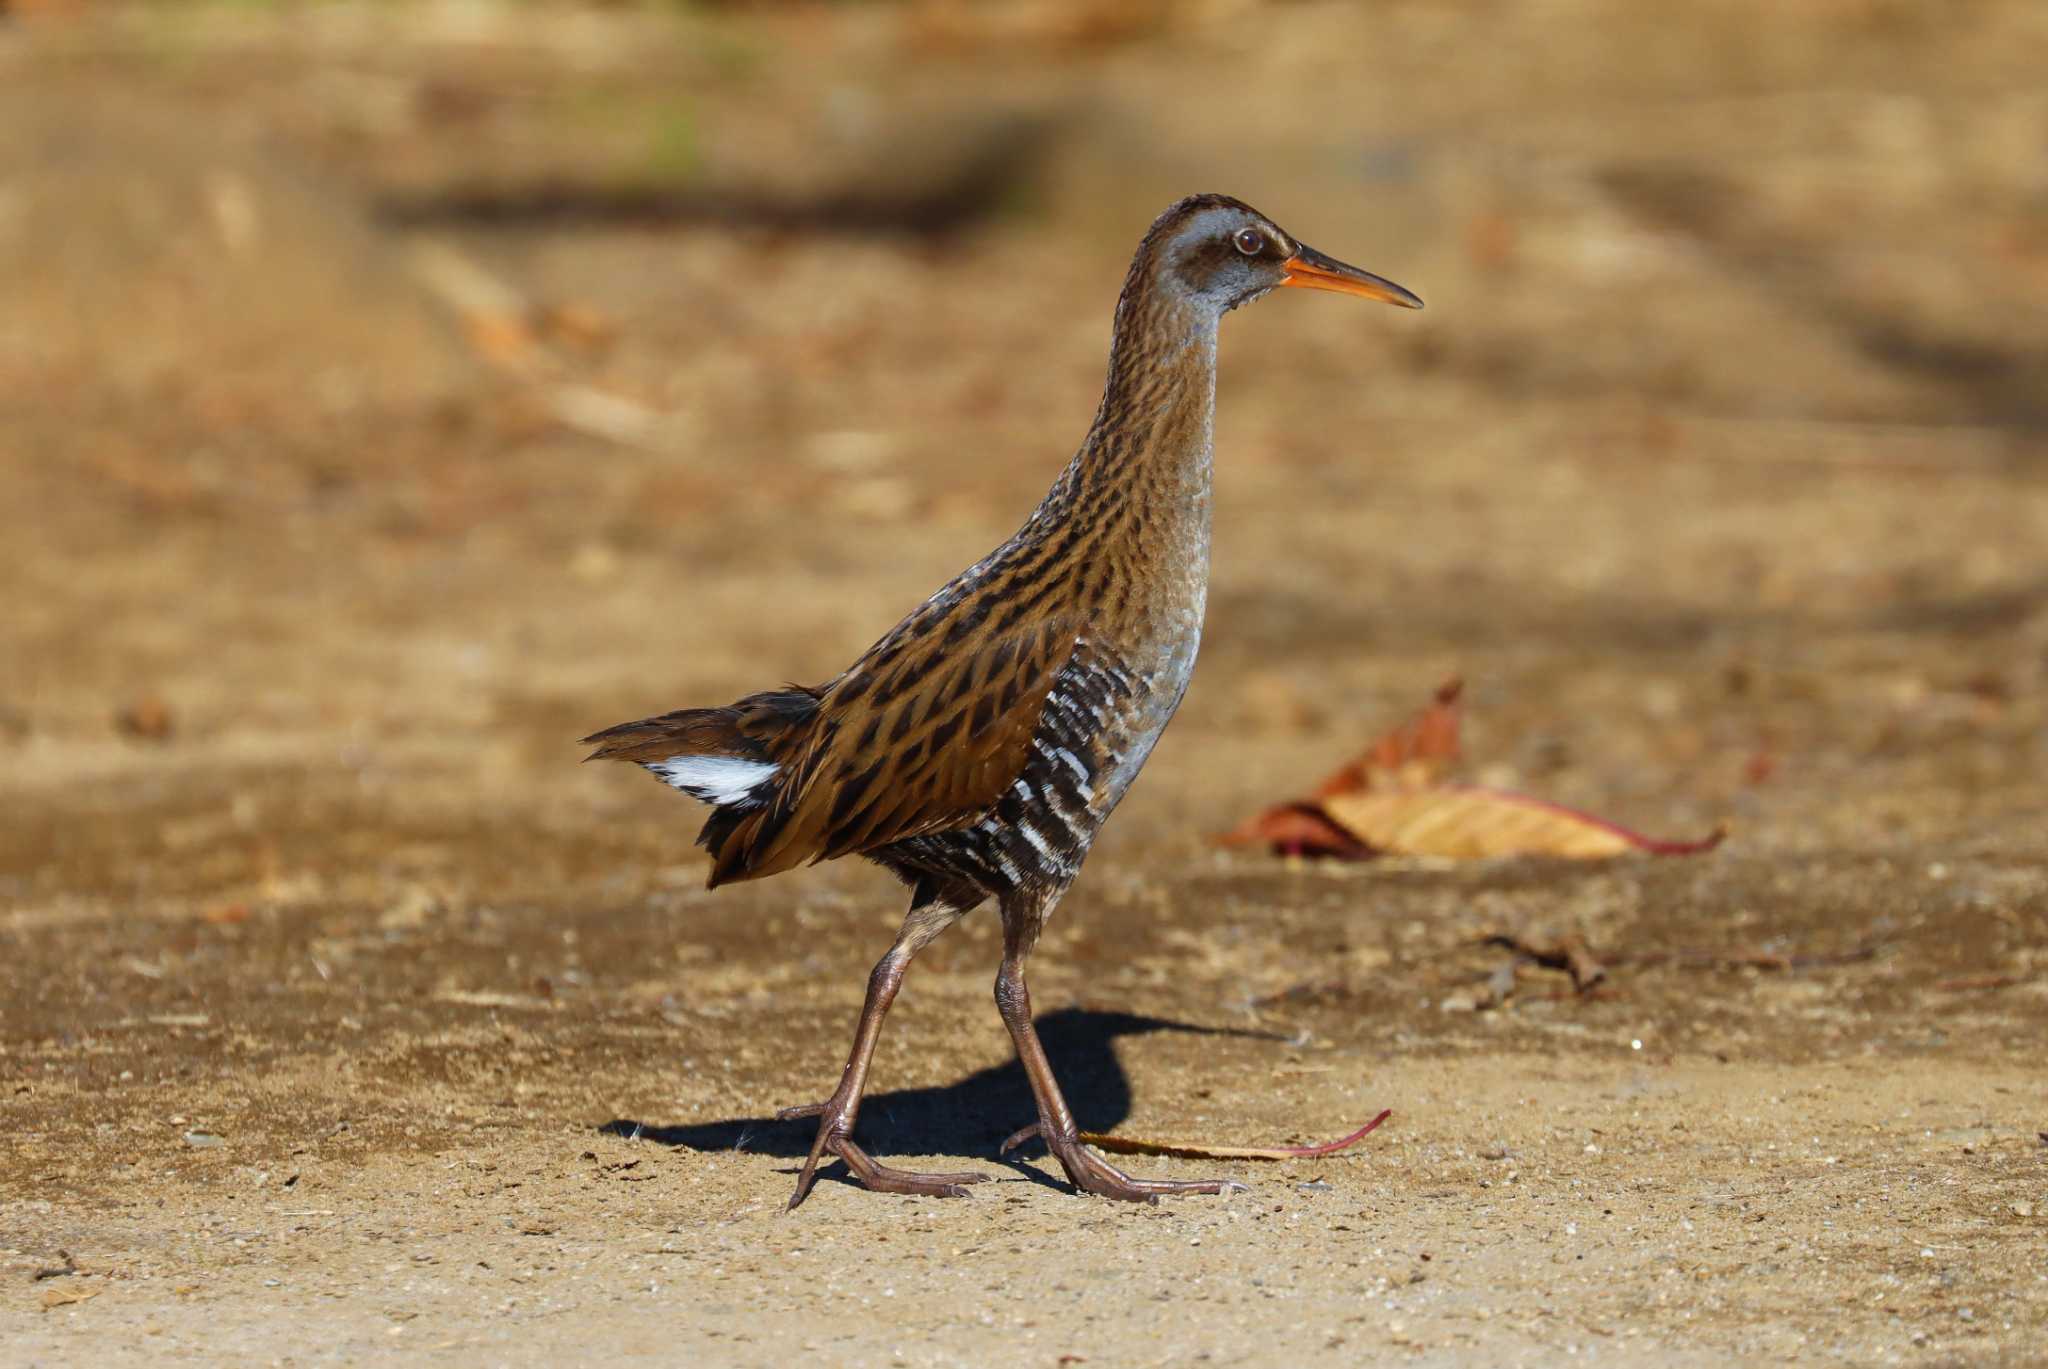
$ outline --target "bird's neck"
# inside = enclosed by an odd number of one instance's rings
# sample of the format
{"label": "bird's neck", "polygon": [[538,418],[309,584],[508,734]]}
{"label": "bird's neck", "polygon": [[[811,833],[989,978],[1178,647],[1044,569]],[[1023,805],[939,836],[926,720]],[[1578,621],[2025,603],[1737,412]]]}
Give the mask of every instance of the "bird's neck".
{"label": "bird's neck", "polygon": [[1154,539],[1188,524],[1198,526],[1205,555],[1212,466],[1218,319],[1213,312],[1149,292],[1127,292],[1118,306],[1104,396],[1072,469],[1080,508],[1130,506],[1134,531]]}
{"label": "bird's neck", "polygon": [[[1135,268],[1117,311],[1103,401],[1080,449],[1005,552],[1027,558],[1048,574],[1057,573],[1092,614],[1090,632],[1102,637],[1167,637],[1191,642],[1199,631],[1208,577],[1217,318],[1188,304],[1146,292]],[[1079,564],[1079,574],[1051,570]]]}

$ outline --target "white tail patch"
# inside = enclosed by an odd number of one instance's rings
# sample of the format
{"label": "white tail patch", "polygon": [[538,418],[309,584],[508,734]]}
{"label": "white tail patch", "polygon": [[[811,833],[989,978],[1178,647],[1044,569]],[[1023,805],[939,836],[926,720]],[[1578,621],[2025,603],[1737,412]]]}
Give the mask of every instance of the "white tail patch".
{"label": "white tail patch", "polygon": [[737,757],[715,755],[688,755],[646,764],[646,768],[663,778],[670,785],[700,800],[717,805],[739,805],[755,800],[753,791],[773,776],[778,768],[774,764]]}

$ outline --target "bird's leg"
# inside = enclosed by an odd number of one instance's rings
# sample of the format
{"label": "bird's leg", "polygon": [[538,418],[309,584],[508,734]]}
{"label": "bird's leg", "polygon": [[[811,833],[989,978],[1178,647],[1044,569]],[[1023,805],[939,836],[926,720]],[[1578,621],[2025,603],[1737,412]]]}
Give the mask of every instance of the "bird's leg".
{"label": "bird's leg", "polygon": [[922,1173],[895,1169],[876,1162],[851,1139],[883,1020],[900,987],[904,973],[915,954],[965,910],[923,898],[914,903],[896,942],[872,970],[852,1049],[837,1089],[827,1101],[785,1109],[777,1114],[777,1121],[819,1116],[820,1125],[788,1206],[792,1211],[810,1194],[822,1156],[828,1152],[841,1158],[858,1182],[875,1191],[933,1196],[965,1196],[964,1185],[988,1180],[989,1176],[977,1173]]}
{"label": "bird's leg", "polygon": [[1005,1151],[1033,1135],[1043,1139],[1075,1185],[1085,1191],[1109,1198],[1154,1203],[1160,1195],[1200,1193],[1209,1195],[1247,1186],[1232,1180],[1150,1180],[1133,1177],[1109,1163],[1080,1140],[1077,1124],[1062,1094],[1034,1026],[1022,967],[1043,917],[1034,908],[1021,917],[1004,908],[1006,950],[995,988],[996,1004],[1014,1042],[1037,1102],[1038,1120],[1003,1143]]}

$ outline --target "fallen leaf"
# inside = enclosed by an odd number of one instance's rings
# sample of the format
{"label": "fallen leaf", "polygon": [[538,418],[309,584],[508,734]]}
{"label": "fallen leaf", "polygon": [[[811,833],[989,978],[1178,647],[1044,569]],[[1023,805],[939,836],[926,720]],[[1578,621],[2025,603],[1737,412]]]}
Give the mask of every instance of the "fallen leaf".
{"label": "fallen leaf", "polygon": [[1314,791],[1318,800],[1397,782],[1418,788],[1435,782],[1460,757],[1461,679],[1454,677],[1440,685],[1430,704],[1413,718],[1387,732],[1356,760],[1327,776]]}
{"label": "fallen leaf", "polygon": [[1269,842],[1275,854],[1333,857],[1348,859],[1365,859],[1375,854],[1372,848],[1347,831],[1312,803],[1295,803],[1272,808],[1245,826],[1218,839],[1228,844],[1260,841]]}
{"label": "fallen leaf", "polygon": [[1589,814],[1516,793],[1480,787],[1449,785],[1426,789],[1346,794],[1324,800],[1324,810],[1337,827],[1352,834],[1374,851],[1465,859],[1536,853],[1573,859],[1601,859],[1637,850],[1666,855],[1691,854],[1713,849],[1726,835],[1719,827],[1700,841],[1674,841],[1654,839]]}
{"label": "fallen leaf", "polygon": [[1358,859],[1389,853],[1464,859],[1530,854],[1598,860],[1637,851],[1667,855],[1693,854],[1714,848],[1726,835],[1720,827],[1701,840],[1667,840],[1650,837],[1591,814],[1513,791],[1451,782],[1445,777],[1460,756],[1460,681],[1454,678],[1440,686],[1430,704],[1321,782],[1310,799],[1278,804],[1216,840],[1225,845],[1264,844],[1276,853]]}
{"label": "fallen leaf", "polygon": [[1366,1124],[1342,1139],[1318,1145],[1283,1147],[1245,1147],[1162,1140],[1131,1136],[1081,1133],[1080,1140],[1098,1149],[1119,1154],[1159,1155],[1192,1158],[1279,1160],[1316,1158],[1338,1152],[1357,1143],[1380,1126],[1391,1114],[1391,1110],[1384,1110]]}

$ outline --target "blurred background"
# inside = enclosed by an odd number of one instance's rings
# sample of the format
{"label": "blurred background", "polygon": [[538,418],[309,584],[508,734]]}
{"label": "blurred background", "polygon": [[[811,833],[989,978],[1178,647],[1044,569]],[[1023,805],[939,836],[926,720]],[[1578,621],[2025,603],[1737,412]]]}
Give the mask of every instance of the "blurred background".
{"label": "blurred background", "polygon": [[[1033,966],[1038,1000],[1257,1032],[1102,1035],[1083,1123],[1320,1139],[1393,1105],[1370,1159],[1445,1192],[1524,1162],[1523,1194],[1577,1213],[1599,1125],[1629,1193],[1755,1186],[1758,1145],[1831,1148],[1765,1199],[1772,1225],[1724,1229],[1751,1282],[1657,1284],[1677,1342],[1724,1357],[1842,1335],[1879,1359],[1907,1303],[1955,1328],[1951,1298],[2041,1327],[2037,1190],[2039,1081],[2048,1038],[2048,7],[2035,0],[1546,0],[988,0],[763,4],[556,0],[0,1],[0,1052],[8,1183],[66,1205],[153,1176],[138,1268],[238,1199],[255,1230],[287,1164],[310,1208],[469,1221],[417,1193],[421,1151],[539,1176],[617,1119],[713,1126],[721,1149],[827,1081],[901,895],[854,861],[705,896],[694,807],[638,773],[579,765],[578,735],[621,720],[834,674],[927,593],[1012,532],[1077,445],[1099,397],[1111,308],[1133,246],[1162,207],[1197,190],[1244,197],[1307,243],[1415,289],[1423,314],[1291,291],[1228,318],[1222,336],[1214,581],[1202,662],[1180,718],[1102,841]],[[1732,824],[1723,848],[1679,861],[1303,864],[1209,840],[1343,762],[1455,673],[1466,680],[1466,773],[1677,838]],[[887,1141],[983,1155],[1019,1118],[978,1115],[933,1134],[931,1096],[1008,1058],[987,998],[993,919],[970,919],[922,957],[878,1058],[881,1087],[922,1089]],[[782,1203],[781,1161],[745,1156],[705,1179],[688,1145],[644,1163],[670,1213]],[[1319,1173],[1378,1204],[1371,1240],[1429,1251],[1444,1213],[1361,1163]],[[1478,938],[1581,936],[1614,972],[1593,993],[1509,964]],[[1552,1297],[1551,1227],[1520,1220],[1485,1280]],[[1895,1251],[1832,1219],[1873,1185],[1912,1210]],[[382,1249],[324,1244],[336,1290],[397,1288]],[[1640,1287],[1585,1263],[1576,1308],[1628,1320]],[[601,1262],[611,1235],[572,1176],[556,1218]],[[241,1312],[256,1337],[290,1324],[252,1281]],[[1877,1134],[1916,1106],[1925,1144],[1894,1153]],[[507,1231],[533,1232],[536,1179],[503,1207]],[[1416,1297],[1466,1296],[1443,1260]],[[1337,1273],[1364,1238],[1320,1233]],[[1324,1053],[1275,1073],[1276,1040]],[[837,1194],[834,1223],[888,1216]],[[1884,1056],[1837,1090],[1825,1070]]]}
{"label": "blurred background", "polygon": [[[2048,12],[2027,3],[1620,4],[1064,3],[107,3],[13,0],[0,23],[0,495],[8,509],[0,699],[15,899],[73,889],[72,851],[113,888],[275,895],[350,879],[287,814],[316,794],[350,808],[677,835],[689,818],[624,776],[577,772],[572,737],[620,718],[833,673],[911,604],[1013,529],[1076,444],[1097,399],[1110,309],[1130,248],[1160,207],[1196,189],[1244,196],[1305,240],[1420,291],[1421,316],[1285,296],[1228,320],[1221,386],[1216,586],[1204,668],[1145,811],[1174,831],[1210,831],[1338,758],[1455,669],[1472,678],[1477,748],[1504,777],[1672,826],[1809,797],[1764,830],[1794,844],[1990,832],[2039,791],[2048,544]],[[209,860],[157,863],[151,823],[198,809]]]}
{"label": "blurred background", "polygon": [[1328,770],[1456,671],[1466,675],[1476,773],[1664,831],[1734,820],[1748,853],[1873,853],[1903,842],[2035,852],[2042,835],[2048,564],[2048,13],[2033,4],[1617,4],[1138,2],[142,4],[13,0],[0,27],[0,461],[6,901],[62,924],[227,908],[296,927],[293,911],[612,899],[697,880],[685,807],[633,776],[578,770],[573,738],[616,719],[832,674],[928,591],[1017,527],[1092,415],[1125,257],[1160,207],[1193,190],[1245,196],[1310,243],[1414,287],[1431,305],[1419,316],[1288,294],[1228,320],[1221,392],[1217,565],[1204,665],[1154,782],[1109,839],[1160,872],[1208,860],[1207,836]]}
{"label": "blurred background", "polygon": [[[9,511],[0,687],[7,901],[78,929],[224,909],[304,933],[310,914],[468,908],[502,895],[581,907],[698,880],[687,807],[632,775],[578,770],[573,739],[610,721],[834,673],[924,594],[1013,530],[1076,444],[1098,397],[1111,306],[1130,250],[1160,207],[1193,190],[1245,196],[1310,243],[1414,287],[1431,305],[1419,316],[1288,294],[1228,320],[1221,392],[1217,565],[1203,665],[1171,745],[1106,845],[1160,878],[1208,862],[1208,836],[1323,774],[1457,671],[1468,677],[1474,773],[1671,833],[1732,819],[1746,853],[1882,853],[1898,842],[2038,852],[2048,648],[2048,15],[2032,4],[1578,4],[1071,3],[653,4],[464,0],[415,4],[13,2],[0,29],[0,495]],[[867,901],[866,874],[836,870],[822,886]]]}

